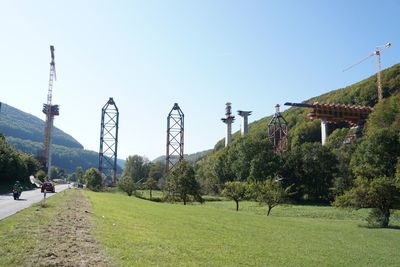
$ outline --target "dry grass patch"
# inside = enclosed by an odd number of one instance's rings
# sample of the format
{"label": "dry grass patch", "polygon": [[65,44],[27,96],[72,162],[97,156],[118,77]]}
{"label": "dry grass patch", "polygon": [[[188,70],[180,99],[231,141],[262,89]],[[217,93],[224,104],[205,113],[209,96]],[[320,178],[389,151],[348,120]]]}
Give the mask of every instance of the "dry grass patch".
{"label": "dry grass patch", "polygon": [[41,228],[40,235],[41,241],[32,256],[27,260],[26,265],[37,266],[111,266],[110,262],[102,252],[98,244],[91,234],[92,221],[90,215],[91,211],[91,207],[86,199],[81,192],[81,190],[71,190],[71,195],[68,200],[63,202],[63,206],[59,213],[54,218],[47,227]]}

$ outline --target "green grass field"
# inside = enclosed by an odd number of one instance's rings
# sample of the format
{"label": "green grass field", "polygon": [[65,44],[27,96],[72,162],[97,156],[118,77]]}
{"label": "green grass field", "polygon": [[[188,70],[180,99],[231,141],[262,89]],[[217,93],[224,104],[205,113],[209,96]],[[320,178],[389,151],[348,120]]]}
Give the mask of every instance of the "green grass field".
{"label": "green grass field", "polygon": [[[116,193],[95,193],[86,191],[86,194],[92,203],[96,222],[95,235],[108,253],[120,266],[147,266],[151,265],[168,266],[373,266],[398,266],[400,261],[400,229],[370,229],[359,225],[366,225],[363,219],[368,214],[365,210],[350,212],[329,207],[307,206],[288,206],[274,208],[270,217],[265,216],[265,209],[252,202],[242,202],[240,212],[234,211],[234,203],[226,201],[211,202],[201,205],[197,204],[191,205],[157,203]],[[392,219],[395,225],[400,225],[399,217],[397,213]]]}

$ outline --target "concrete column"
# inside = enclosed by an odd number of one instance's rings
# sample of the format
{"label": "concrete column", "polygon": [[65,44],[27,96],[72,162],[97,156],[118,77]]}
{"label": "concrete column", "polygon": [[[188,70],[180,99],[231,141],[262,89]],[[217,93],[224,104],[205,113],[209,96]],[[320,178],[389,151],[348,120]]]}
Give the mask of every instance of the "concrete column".
{"label": "concrete column", "polygon": [[248,116],[243,116],[242,119],[242,130],[241,128],[242,132],[241,130],[242,135],[246,135],[248,132]]}
{"label": "concrete column", "polygon": [[326,118],[321,118],[321,141],[322,145],[325,145],[327,136],[327,131],[328,123]]}
{"label": "concrete column", "polygon": [[250,116],[252,112],[253,111],[243,111],[239,110],[238,113],[242,118],[241,127],[241,132],[242,136],[246,135],[248,132],[248,116]]}
{"label": "concrete column", "polygon": [[230,129],[232,129],[232,125],[230,121],[228,121],[227,124],[226,131],[225,146],[229,146],[227,145],[231,144],[232,140],[232,133],[231,135],[232,130]]}
{"label": "concrete column", "polygon": [[231,109],[231,104],[232,103],[228,102],[226,104],[226,111],[225,113],[226,117],[221,119],[227,126],[226,129],[225,146],[227,146],[231,143],[232,139],[232,123],[234,122],[235,118],[236,117],[232,116]]}

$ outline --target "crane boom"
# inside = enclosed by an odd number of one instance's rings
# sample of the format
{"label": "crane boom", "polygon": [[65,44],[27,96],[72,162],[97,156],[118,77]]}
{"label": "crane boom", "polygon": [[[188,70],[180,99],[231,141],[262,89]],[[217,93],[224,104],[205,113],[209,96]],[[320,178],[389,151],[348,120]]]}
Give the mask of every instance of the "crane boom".
{"label": "crane boom", "polygon": [[295,103],[287,102],[283,104],[287,106],[302,107],[309,108],[313,108],[315,105],[303,103]]}
{"label": "crane boom", "polygon": [[370,53],[370,54],[359,61],[349,66],[342,71],[344,72],[360,64],[365,61],[371,57],[375,55],[375,53]]}
{"label": "crane boom", "polygon": [[391,45],[391,43],[389,42],[384,45],[377,46],[374,51],[374,52],[371,53],[366,57],[348,67],[343,70],[343,72],[348,70],[358,65],[373,56],[376,56],[376,61],[377,79],[378,95],[378,99],[379,101],[383,99],[382,85],[381,82],[381,60],[380,55],[381,57],[381,51],[385,48],[389,48]]}

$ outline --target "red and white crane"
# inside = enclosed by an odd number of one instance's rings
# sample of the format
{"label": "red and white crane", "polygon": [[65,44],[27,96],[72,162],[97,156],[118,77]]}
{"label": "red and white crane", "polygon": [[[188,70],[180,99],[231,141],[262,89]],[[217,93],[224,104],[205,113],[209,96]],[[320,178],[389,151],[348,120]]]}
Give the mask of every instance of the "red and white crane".
{"label": "red and white crane", "polygon": [[364,58],[348,67],[342,71],[346,71],[358,65],[371,57],[376,56],[376,63],[377,77],[378,97],[378,101],[382,100],[383,98],[382,86],[381,81],[381,51],[385,48],[389,48],[392,44],[388,42],[388,43],[376,47],[374,51]]}
{"label": "red and white crane", "polygon": [[47,103],[43,105],[43,112],[46,116],[45,129],[44,145],[43,152],[43,163],[47,170],[47,175],[50,179],[51,161],[51,153],[52,133],[54,117],[59,115],[59,105],[52,105],[52,97],[53,83],[56,79],[56,73],[54,55],[54,46],[52,45],[50,46],[51,56],[50,68],[49,83],[48,88]]}

